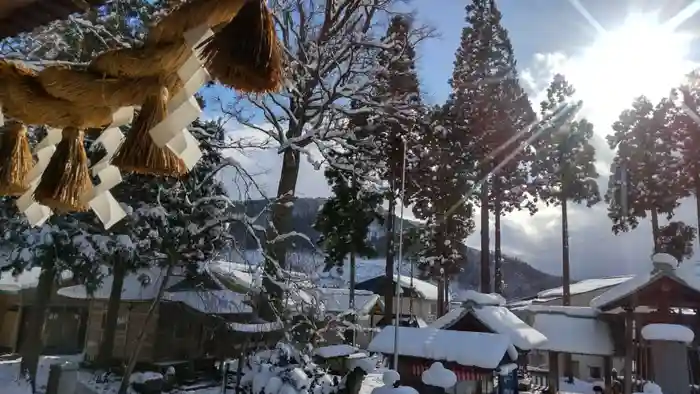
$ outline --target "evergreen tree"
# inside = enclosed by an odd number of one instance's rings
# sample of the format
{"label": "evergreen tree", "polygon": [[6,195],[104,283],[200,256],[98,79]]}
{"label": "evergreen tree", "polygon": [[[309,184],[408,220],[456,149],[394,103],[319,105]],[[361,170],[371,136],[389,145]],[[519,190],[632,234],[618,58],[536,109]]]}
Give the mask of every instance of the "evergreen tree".
{"label": "evergreen tree", "polygon": [[[489,222],[492,172],[497,164],[507,156],[507,150],[493,157],[493,152],[516,134],[523,123],[527,124],[533,118],[532,111],[523,91],[519,86],[516,64],[511,44],[506,30],[501,24],[501,14],[493,0],[471,0],[466,7],[466,26],[463,30],[461,44],[457,51],[454,71],[450,82],[452,90],[448,103],[455,127],[459,130],[454,141],[472,161],[459,171],[475,172],[476,178],[480,180],[480,195],[478,202],[481,207],[481,292],[491,292]],[[503,196],[500,192],[496,199],[496,206],[500,206]],[[470,190],[464,190],[462,194],[467,195]]]}
{"label": "evergreen tree", "polygon": [[657,239],[658,253],[667,253],[673,256],[678,260],[679,264],[685,259],[692,257],[693,253],[693,244],[697,237],[697,230],[695,227],[688,225],[681,221],[669,222],[666,226],[662,226],[659,231],[659,238]]}
{"label": "evergreen tree", "polygon": [[[354,260],[355,256],[371,258],[376,256],[377,252],[368,237],[370,225],[376,221],[382,223],[383,219],[379,211],[384,196],[374,188],[368,188],[362,184],[360,171],[361,163],[356,162],[355,155],[345,153],[348,160],[342,167],[331,166],[324,171],[333,194],[324,204],[317,218],[314,228],[321,233],[318,243],[326,252],[325,267],[326,272],[336,266],[342,270],[345,265],[345,260],[349,256]],[[340,159],[336,159],[336,166],[342,163]],[[351,274],[351,284],[354,279]]]}
{"label": "evergreen tree", "polygon": [[[472,174],[460,170],[464,165],[464,156],[462,151],[453,143],[457,129],[450,126],[447,107],[438,107],[433,109],[422,130],[420,146],[422,150],[411,173],[411,185],[419,185],[415,193],[413,212],[416,217],[427,222],[419,234],[421,247],[418,253],[417,260],[418,266],[423,275],[438,282],[438,316],[446,314],[447,292],[449,285],[447,278],[460,272],[465,257],[462,253],[465,249],[463,242],[474,230],[472,203],[458,204],[463,196],[456,191],[468,189],[472,183]],[[455,210],[448,215],[444,213],[456,206]]]}
{"label": "evergreen tree", "polygon": [[589,208],[601,200],[596,180],[599,176],[595,167],[595,149],[589,141],[593,136],[593,125],[585,119],[574,120],[571,116],[554,116],[560,107],[569,103],[575,107],[580,107],[582,102],[573,103],[574,89],[562,75],[556,75],[547,90],[547,98],[540,105],[542,119],[550,119],[549,129],[543,131],[547,136],[537,139],[534,145],[536,152],[531,168],[531,175],[537,187],[537,195],[544,203],[561,207],[562,260],[563,300],[564,305],[570,305],[570,275],[568,223],[568,200],[578,204],[585,203]]}
{"label": "evergreen tree", "polygon": [[[608,204],[608,215],[613,223],[612,229],[615,234],[628,231],[637,227],[640,219],[650,216],[652,227],[652,244],[656,243],[660,231],[659,214],[666,215],[667,219],[671,219],[680,199],[687,195],[687,184],[683,182],[681,169],[682,163],[676,152],[675,131],[670,129],[670,112],[673,108],[672,100],[665,98],[656,106],[642,95],[634,101],[631,108],[622,112],[618,120],[613,125],[613,134],[607,137],[609,146],[613,149],[617,148],[617,153],[613,161],[608,190],[604,198]],[[624,182],[618,177],[619,173],[624,173]],[[626,194],[626,199],[621,196],[623,190]]]}
{"label": "evergreen tree", "polygon": [[[414,45],[411,39],[412,21],[404,16],[394,16],[381,43],[387,49],[377,53],[378,63],[367,99],[355,100],[353,106],[358,110],[352,114],[350,121],[353,126],[353,138],[372,140],[372,147],[364,145],[365,158],[374,168],[367,173],[388,185],[384,198],[388,203],[385,223],[386,245],[386,264],[385,273],[388,278],[392,278],[396,270],[395,223],[397,200],[404,199],[403,203],[410,201],[410,193],[403,193],[401,186],[404,169],[404,156],[406,156],[406,172],[408,172],[416,151],[420,149],[417,138],[422,107],[415,61],[416,55]],[[387,286],[384,296],[386,305],[392,306],[395,289]],[[383,107],[383,111],[367,111],[367,100]],[[386,307],[385,316],[391,319],[392,307]]]}
{"label": "evergreen tree", "polygon": [[700,223],[700,126],[698,122],[700,110],[700,70],[696,70],[689,74],[685,84],[672,93],[672,97],[680,108],[673,108],[673,125],[670,129],[678,134],[674,138],[677,143],[677,148],[681,155],[682,159],[681,169],[688,193],[695,196],[697,224]]}

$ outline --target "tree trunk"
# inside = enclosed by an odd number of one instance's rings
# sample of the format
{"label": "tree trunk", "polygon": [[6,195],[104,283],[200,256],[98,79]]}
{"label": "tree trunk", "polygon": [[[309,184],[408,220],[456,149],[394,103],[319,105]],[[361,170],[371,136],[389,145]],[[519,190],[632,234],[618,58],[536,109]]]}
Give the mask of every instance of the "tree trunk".
{"label": "tree trunk", "polygon": [[[349,288],[350,286],[349,295],[349,309],[354,310],[356,306],[355,299],[355,290],[354,288],[356,284],[355,282],[356,272],[356,255],[353,249],[350,254],[350,273]],[[357,313],[353,313],[351,317],[351,322],[353,325],[351,333],[352,334],[351,343],[354,346],[356,342],[356,325],[355,327]]]}
{"label": "tree trunk", "polygon": [[659,228],[659,224],[658,213],[655,208],[651,210],[651,215],[652,233],[653,239],[654,253],[657,253],[658,249]]}
{"label": "tree trunk", "polygon": [[118,394],[126,394],[128,389],[130,376],[135,368],[139,355],[148,331],[148,325],[154,314],[161,300],[170,279],[174,265],[170,261],[169,263],[166,272],[159,287],[158,292],[149,309],[145,318],[134,349],[131,356],[127,367],[122,378],[118,392]]}
{"label": "tree trunk", "polygon": [[562,266],[562,280],[563,284],[562,289],[562,303],[566,306],[571,305],[570,282],[571,281],[570,274],[569,247],[568,224],[568,218],[567,201],[565,197],[561,202],[561,208],[562,214],[561,218],[562,224]]}
{"label": "tree trunk", "polygon": [[444,275],[444,301],[445,299],[444,308],[444,314],[448,314],[449,310],[450,295],[449,288],[450,281],[449,280],[449,276],[447,272],[445,272]]}
{"label": "tree trunk", "polygon": [[283,291],[273,278],[280,278],[277,265],[281,268],[288,268],[286,262],[286,254],[289,240],[278,241],[278,237],[288,234],[292,229],[292,215],[295,197],[295,190],[299,174],[300,154],[296,149],[286,149],[283,154],[282,168],[278,185],[277,197],[272,207],[272,217],[265,233],[265,248],[270,257],[265,259],[264,268],[265,275],[262,282],[263,292],[260,292],[257,303],[259,316],[265,321],[274,321],[278,318],[277,311],[281,310],[282,304]]}
{"label": "tree trunk", "polygon": [[[394,235],[396,200],[393,198],[394,194],[394,183],[391,179],[391,190],[387,214],[386,223],[386,229],[385,233],[386,239],[386,260],[385,269],[386,283],[394,283]],[[387,286],[384,290],[385,307],[384,314],[385,319],[390,322],[394,313],[394,301],[395,286]],[[395,312],[400,314],[399,310],[395,311]]]}
{"label": "tree trunk", "polygon": [[113,347],[119,313],[123,285],[125,277],[127,273],[127,262],[122,260],[120,257],[115,255],[113,262],[112,285],[106,313],[104,330],[98,353],[97,365],[107,368],[111,363],[113,351]]}
{"label": "tree trunk", "polygon": [[485,181],[482,186],[481,193],[481,246],[480,275],[480,289],[482,293],[491,293],[490,254],[489,223],[489,193],[488,182]]}
{"label": "tree trunk", "polygon": [[[698,228],[700,232],[700,174],[699,174],[695,176],[694,183],[695,188],[696,210],[696,215],[698,227]],[[698,237],[698,241],[700,244],[700,237]]]}
{"label": "tree trunk", "polygon": [[56,269],[53,261],[48,259],[42,263],[42,269],[36,290],[34,302],[31,307],[29,321],[28,325],[20,351],[22,357],[21,362],[21,371],[28,374],[32,388],[32,392],[36,392],[36,377],[40,356],[43,349],[43,330],[53,289],[56,278]]}
{"label": "tree trunk", "polygon": [[501,203],[499,195],[497,194],[494,202],[495,206],[495,210],[494,215],[495,215],[494,228],[495,232],[494,241],[494,256],[495,260],[494,267],[494,291],[499,294],[503,294],[502,258],[501,243]]}
{"label": "tree trunk", "polygon": [[437,310],[437,314],[436,318],[442,317],[445,313],[445,284],[444,275],[439,275],[437,280],[438,284],[438,289]]}

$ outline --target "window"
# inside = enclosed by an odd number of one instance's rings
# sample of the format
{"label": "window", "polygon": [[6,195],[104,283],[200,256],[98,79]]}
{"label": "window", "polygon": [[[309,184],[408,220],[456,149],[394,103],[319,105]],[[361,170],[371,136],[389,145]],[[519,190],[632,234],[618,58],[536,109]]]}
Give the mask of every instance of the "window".
{"label": "window", "polygon": [[602,378],[601,367],[597,366],[589,366],[589,375],[591,379],[600,379]]}
{"label": "window", "polygon": [[438,315],[437,314],[437,303],[430,303],[430,314],[434,316]]}

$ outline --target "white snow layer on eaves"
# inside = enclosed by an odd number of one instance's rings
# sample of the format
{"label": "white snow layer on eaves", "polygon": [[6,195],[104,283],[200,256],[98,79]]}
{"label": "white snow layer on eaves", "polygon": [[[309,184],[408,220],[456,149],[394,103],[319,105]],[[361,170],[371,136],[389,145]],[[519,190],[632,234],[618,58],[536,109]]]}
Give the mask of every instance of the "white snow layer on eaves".
{"label": "white snow layer on eaves", "polygon": [[[321,302],[324,306],[326,312],[337,313],[341,313],[350,310],[350,289],[328,288],[320,288],[315,290]],[[355,309],[361,316],[369,313],[379,300],[380,296],[369,291],[363,290],[355,290]]]}
{"label": "white snow layer on eaves", "polygon": [[[628,275],[626,276],[620,276],[603,278],[587,279],[574,283],[570,284],[570,293],[573,295],[586,293],[600,289],[617,285],[633,278],[633,276]],[[543,298],[562,297],[563,293],[563,287],[555,287],[557,288],[547,289],[542,291],[537,294],[537,298]]]}
{"label": "white snow layer on eaves", "polygon": [[434,301],[438,299],[438,290],[437,286],[426,281],[421,280],[414,277],[406,276],[402,275],[399,280],[398,275],[394,274],[394,282],[399,281],[401,286],[407,288],[411,288],[421,297],[427,300]]}
{"label": "white snow layer on eaves", "polygon": [[244,294],[238,293],[228,290],[218,290],[194,291],[188,291],[166,292],[163,297],[165,300],[182,303],[197,311],[208,314],[229,314],[252,313],[252,307],[247,303],[248,297]]}
{"label": "white snow layer on eaves", "polygon": [[[464,366],[474,366],[486,369],[494,369],[498,367],[506,354],[517,357],[517,353],[513,354],[511,342],[506,335],[486,333],[454,331],[425,328],[399,327],[398,344],[398,353],[402,356],[418,357],[438,361],[455,362]],[[386,354],[394,354],[395,326],[387,326],[371,341],[368,347],[368,351]]]}
{"label": "white snow layer on eaves", "polygon": [[[121,297],[122,301],[142,301],[151,300],[156,297],[159,288],[166,274],[165,269],[158,267],[151,267],[138,270],[127,274],[124,280]],[[91,295],[84,285],[78,285],[62,288],[57,291],[57,294],[65,297],[79,299],[91,299],[104,300],[109,299],[113,281],[113,275],[108,275],[108,267],[102,267],[103,271],[105,275],[101,284]],[[174,285],[185,279],[180,270],[174,270],[166,285],[167,288]]]}
{"label": "white snow layer on eaves", "polygon": [[536,349],[576,354],[603,356],[611,356],[614,352],[613,343],[609,327],[606,323],[595,318],[583,317],[574,317],[560,313],[537,313],[534,317],[533,328],[539,331],[548,339]]}

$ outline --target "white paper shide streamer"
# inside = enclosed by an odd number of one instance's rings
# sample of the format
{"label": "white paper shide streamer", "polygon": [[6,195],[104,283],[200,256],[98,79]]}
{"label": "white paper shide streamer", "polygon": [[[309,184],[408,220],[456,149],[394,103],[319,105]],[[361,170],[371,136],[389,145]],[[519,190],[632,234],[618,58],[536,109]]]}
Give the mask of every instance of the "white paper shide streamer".
{"label": "white paper shide streamer", "polygon": [[213,34],[207,26],[187,31],[184,36],[188,46],[193,49],[190,57],[178,71],[178,75],[184,86],[168,103],[168,114],[166,118],[149,131],[155,144],[160,147],[166,146],[183,161],[189,170],[193,168],[202,156],[196,138],[187,130],[187,126],[193,122],[201,115],[202,111],[194,96],[201,87],[212,79],[204,67],[195,48]]}
{"label": "white paper shide streamer", "polygon": [[102,133],[94,143],[102,145],[106,151],[105,157],[96,164],[92,166],[91,171],[93,175],[99,177],[99,184],[94,186],[88,196],[85,197],[90,207],[103,224],[106,230],[121,220],[126,217],[126,213],[112,194],[110,190],[123,181],[119,168],[110,164],[113,157],[125,137],[118,127],[131,123],[133,119],[134,112],[133,107],[123,107],[113,114],[113,121]]}
{"label": "white paper shide streamer", "polygon": [[27,176],[29,187],[28,191],[17,199],[16,204],[19,210],[26,216],[28,221],[31,226],[40,226],[47,221],[54,212],[49,208],[35,201],[34,196],[34,192],[40,181],[42,176],[48,165],[52,156],[56,150],[56,146],[62,139],[62,129],[50,128],[47,131],[47,136],[38,143],[34,150],[34,154],[37,158],[37,162]]}
{"label": "white paper shide streamer", "polygon": [[[126,216],[126,214],[111,194],[110,189],[122,181],[120,171],[109,163],[124,137],[118,127],[130,123],[133,118],[133,107],[126,107],[118,110],[114,113],[112,122],[95,142],[102,145],[107,152],[106,157],[92,167],[92,174],[100,178],[100,183],[93,188],[89,195],[85,197],[88,201],[91,208],[107,229]],[[56,149],[56,145],[62,140],[62,129],[50,128],[47,132],[47,136],[37,144],[34,150],[34,154],[37,158],[37,162],[28,175],[29,190],[17,199],[16,203],[19,209],[27,218],[31,226],[40,226],[48,220],[53,213],[51,209],[35,201],[34,192]]]}

